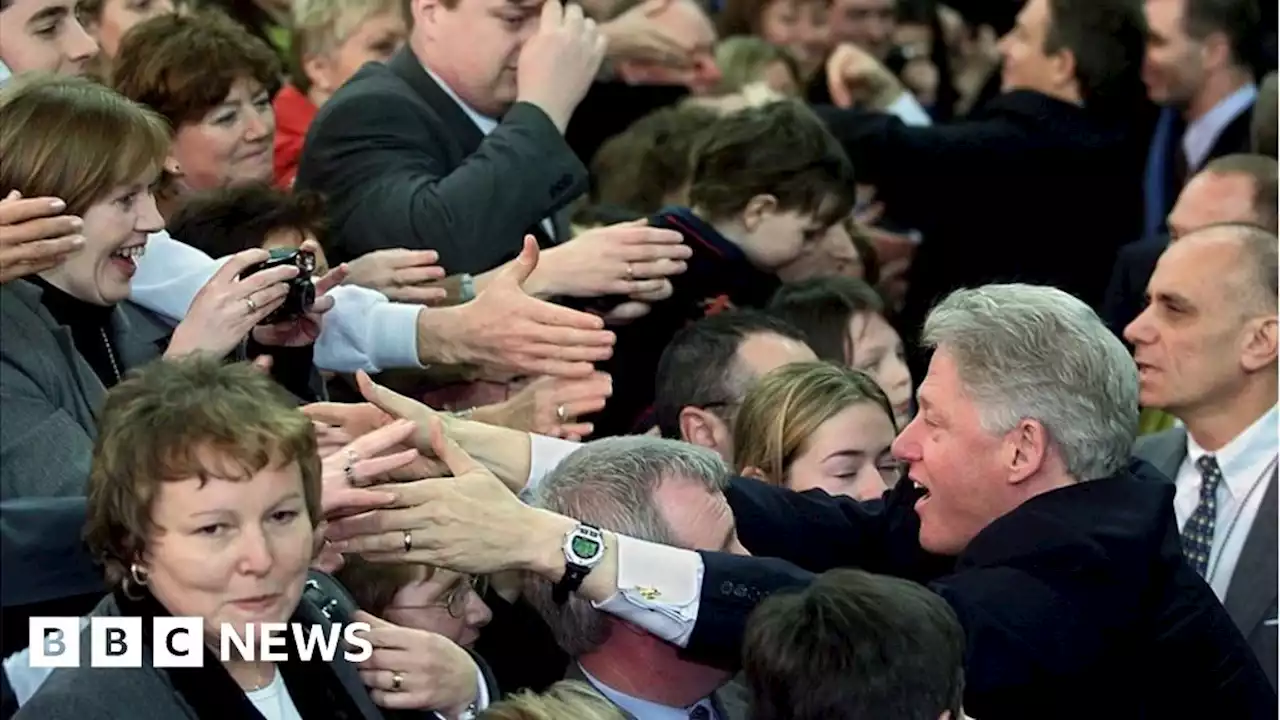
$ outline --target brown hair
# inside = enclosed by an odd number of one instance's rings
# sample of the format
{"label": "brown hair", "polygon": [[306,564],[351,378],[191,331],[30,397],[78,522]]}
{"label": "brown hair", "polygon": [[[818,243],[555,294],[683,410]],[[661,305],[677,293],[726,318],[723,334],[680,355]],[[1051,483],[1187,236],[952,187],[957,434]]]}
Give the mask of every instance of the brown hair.
{"label": "brown hair", "polygon": [[871,401],[884,411],[891,425],[895,423],[892,408],[882,389],[866,373],[825,362],[807,362],[782,366],[765,375],[749,388],[734,422],[735,467],[738,472],[750,467],[758,468],[772,485],[785,485],[789,465],[805,447],[809,437],[826,421],[855,404]]}
{"label": "brown hair", "polygon": [[710,222],[734,217],[744,210],[753,197],[767,194],[777,198],[779,211],[821,214],[826,224],[831,225],[850,214],[855,201],[855,182],[852,165],[839,144],[816,115],[799,101],[781,101],[762,106],[747,108],[720,118],[700,135],[691,153],[689,203]]}
{"label": "brown hair", "polygon": [[802,332],[806,341],[820,359],[838,364],[848,364],[853,356],[849,325],[854,316],[863,313],[884,314],[885,307],[881,295],[865,281],[855,278],[840,276],[829,276],[787,283],[780,287],[769,303],[768,312],[792,325]]}
{"label": "brown hair", "polygon": [[1262,228],[1273,234],[1277,233],[1279,219],[1277,199],[1280,187],[1277,159],[1265,155],[1237,153],[1216,158],[1208,163],[1200,172],[1218,175],[1241,175],[1250,179],[1254,186],[1251,204],[1256,216],[1256,223]]}
{"label": "brown hair", "polygon": [[722,74],[719,90],[724,93],[739,92],[746,86],[761,80],[763,73],[773,64],[781,62],[799,85],[804,81],[799,65],[793,55],[787,49],[767,42],[756,36],[737,35],[723,40],[716,46],[715,55],[717,64]]}
{"label": "brown hair", "polygon": [[625,720],[625,715],[609,701],[585,683],[572,680],[562,680],[553,685],[540,695],[527,691],[507,698],[491,706],[479,715],[479,720]]}
{"label": "brown hair", "polygon": [[678,193],[688,180],[690,152],[698,133],[716,121],[719,115],[713,110],[695,105],[684,104],[657,110],[636,121],[624,132],[611,138],[602,145],[591,162],[592,202],[598,205],[611,205],[647,214],[659,211],[670,197]]}
{"label": "brown hair", "polygon": [[357,555],[348,555],[343,566],[335,575],[339,581],[348,591],[361,609],[380,617],[392,603],[396,594],[408,584],[418,579],[417,573],[425,567],[427,579],[434,573],[434,567],[404,563],[386,564],[370,562]]}
{"label": "brown hair", "polygon": [[210,110],[224,102],[236,80],[252,79],[268,90],[278,84],[281,68],[278,57],[271,47],[220,12],[206,9],[189,15],[168,14],[149,19],[131,29],[122,40],[110,73],[110,85],[126,97],[149,106],[164,116],[175,130],[185,123],[200,121]]}
{"label": "brown hair", "polygon": [[0,192],[19,191],[25,197],[53,196],[65,200],[69,213],[80,214],[120,186],[141,181],[149,183],[158,175],[171,143],[166,122],[153,112],[89,80],[38,73],[19,76],[0,90],[0,147],[4,148],[4,158],[0,165]]}
{"label": "brown hair", "polygon": [[111,389],[101,412],[89,479],[85,536],[90,549],[106,569],[108,582],[113,585],[126,579],[129,567],[144,551],[153,527],[150,511],[163,483],[198,477],[203,484],[211,479],[242,481],[269,467],[278,468],[296,462],[300,466],[306,506],[313,527],[320,522],[321,462],[311,421],[297,409],[295,401],[269,376],[247,364],[224,364],[218,359],[196,356],[176,360],[155,362],[135,372]]}

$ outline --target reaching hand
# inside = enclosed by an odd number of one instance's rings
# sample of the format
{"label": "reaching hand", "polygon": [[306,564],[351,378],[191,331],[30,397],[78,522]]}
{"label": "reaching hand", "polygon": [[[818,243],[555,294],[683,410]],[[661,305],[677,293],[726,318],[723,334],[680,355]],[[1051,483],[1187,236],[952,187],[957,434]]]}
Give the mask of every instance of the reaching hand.
{"label": "reaching hand", "polygon": [[485,574],[526,567],[531,549],[527,545],[529,529],[548,513],[525,505],[496,477],[445,435],[439,418],[428,420],[428,434],[433,453],[446,463],[453,476],[382,486],[397,499],[385,508],[336,521],[329,527],[329,536],[342,552],[357,552],[370,562],[415,563],[443,567],[472,574]]}
{"label": "reaching hand", "polygon": [[559,0],[547,0],[543,5],[538,30],[525,43],[520,53],[517,71],[518,99],[540,107],[563,133],[573,112],[595,79],[606,51],[607,42],[594,21],[585,17],[581,6],[576,3],[566,6]]}
{"label": "reaching hand", "polygon": [[235,349],[255,326],[278,308],[287,296],[288,288],[285,282],[299,274],[296,266],[284,265],[255,273],[243,279],[238,276],[251,266],[266,261],[269,256],[266,250],[252,249],[231,256],[198,292],[182,321],[175,330],[165,355],[167,359],[197,352],[205,352],[221,358]]}
{"label": "reaching hand", "polygon": [[85,240],[79,233],[83,226],[81,218],[61,214],[67,206],[61,199],[45,197],[25,199],[15,190],[0,201],[0,284],[26,275],[38,273],[61,264],[69,254],[83,247]]}
{"label": "reaching hand", "polygon": [[538,248],[532,236],[526,236],[524,249],[516,260],[503,269],[475,299],[458,306],[423,311],[425,330],[419,334],[419,354],[425,362],[438,361],[447,364],[470,364],[534,375],[581,376],[593,372],[593,363],[610,357],[615,336],[604,329],[600,318],[533,298],[522,287],[538,263]]}
{"label": "reaching hand", "polygon": [[677,69],[684,69],[692,66],[693,45],[673,37],[652,19],[670,4],[670,0],[647,0],[599,26],[607,41],[607,55],[613,62],[630,61],[640,61]]}
{"label": "reaching hand", "polygon": [[545,377],[534,380],[501,405],[508,414],[503,425],[509,428],[578,441],[592,433],[594,428],[591,423],[577,422],[578,417],[600,411],[612,393],[612,380],[608,374],[598,372],[583,378],[559,378]]}
{"label": "reaching hand", "polygon": [[329,291],[343,282],[348,272],[347,265],[340,265],[315,281],[316,300],[306,313],[292,320],[253,328],[253,338],[264,346],[292,347],[301,347],[313,344],[319,336],[324,314],[331,310],[335,302],[334,298],[327,295]]}
{"label": "reaching hand", "polygon": [[435,710],[449,717],[457,717],[478,699],[479,668],[469,653],[445,637],[422,629],[395,625],[363,611],[356,611],[351,620],[369,624],[371,629],[362,636],[374,647],[371,656],[359,664],[359,673],[362,680],[370,689],[370,696],[378,706],[391,709]]}
{"label": "reaching hand", "polygon": [[826,67],[828,88],[833,104],[841,108],[849,108],[858,105],[868,105],[875,109],[881,109],[889,104],[902,93],[901,84],[883,64],[865,50],[851,43],[843,43],[829,56]]}
{"label": "reaching hand", "polygon": [[643,220],[587,230],[566,243],[546,251],[535,277],[544,293],[577,297],[595,297],[611,295],[649,295],[671,289],[668,277],[685,272],[691,251],[677,231],[650,227]]}
{"label": "reaching hand", "polygon": [[398,248],[375,251],[348,263],[349,273],[345,282],[376,290],[396,302],[432,305],[443,301],[447,295],[446,289],[433,284],[445,277],[445,269],[438,265],[439,257],[437,252],[432,250],[411,250]]}

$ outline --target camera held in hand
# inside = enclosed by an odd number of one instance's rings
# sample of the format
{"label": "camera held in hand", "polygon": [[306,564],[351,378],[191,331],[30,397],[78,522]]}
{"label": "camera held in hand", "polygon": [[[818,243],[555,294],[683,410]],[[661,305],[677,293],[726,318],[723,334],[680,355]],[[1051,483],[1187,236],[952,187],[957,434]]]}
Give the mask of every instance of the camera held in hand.
{"label": "camera held in hand", "polygon": [[282,266],[297,266],[299,274],[287,281],[288,293],[283,303],[274,311],[260,322],[261,325],[269,325],[296,320],[307,312],[315,302],[315,287],[312,276],[316,267],[316,260],[314,254],[308,251],[291,248],[271,249],[269,259],[245,270],[241,275],[241,279],[259,272]]}

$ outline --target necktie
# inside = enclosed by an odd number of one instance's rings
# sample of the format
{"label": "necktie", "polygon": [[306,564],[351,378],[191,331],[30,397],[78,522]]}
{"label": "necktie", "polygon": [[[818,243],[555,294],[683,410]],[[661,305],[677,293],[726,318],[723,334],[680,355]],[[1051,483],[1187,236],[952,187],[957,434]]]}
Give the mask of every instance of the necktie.
{"label": "necktie", "polygon": [[711,716],[710,710],[704,705],[700,704],[692,708],[689,712],[689,720],[710,720]]}
{"label": "necktie", "polygon": [[1215,527],[1216,509],[1216,491],[1223,479],[1219,465],[1213,455],[1204,455],[1195,462],[1202,476],[1199,501],[1193,513],[1188,519],[1183,529],[1182,536],[1183,552],[1188,563],[1203,577],[1207,576],[1208,567]]}

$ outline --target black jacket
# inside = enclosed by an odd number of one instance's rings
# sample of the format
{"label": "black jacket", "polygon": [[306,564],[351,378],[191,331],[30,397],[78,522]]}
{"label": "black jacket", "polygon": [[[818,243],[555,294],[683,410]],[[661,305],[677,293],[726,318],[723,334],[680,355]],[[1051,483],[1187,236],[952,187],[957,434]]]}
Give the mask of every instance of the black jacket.
{"label": "black jacket", "polygon": [[968,546],[950,571],[942,575],[943,561],[923,555],[914,536],[918,522],[912,507],[919,493],[904,482],[887,494],[884,502],[862,504],[816,492],[796,494],[748,480],[734,480],[727,493],[742,542],[757,558],[701,553],[706,564],[698,620],[687,650],[693,657],[724,663],[736,658],[747,615],[759,598],[779,589],[808,583],[812,572],[851,566],[926,581],[954,608],[967,635],[965,709],[975,717],[995,720],[1037,718],[1275,718],[1277,697],[1249,647],[1205,582],[1183,561],[1172,505],[1173,488],[1149,464],[1139,462],[1115,476],[1039,495],[988,526]]}
{"label": "black jacket", "polygon": [[[1148,117],[1111,122],[1078,106],[1030,91],[1012,91],[992,100],[965,121],[927,127],[909,127],[893,116],[829,108],[818,109],[851,158],[860,182],[874,185],[893,220],[921,231],[923,238],[909,273],[909,289],[900,321],[905,342],[912,345],[931,306],[951,290],[996,282],[1024,282],[1054,286],[1074,294],[1095,307],[1100,306],[1117,249],[1140,235],[1143,199],[1141,191],[1147,140],[1136,141],[1134,125],[1146,129]],[[924,377],[925,359],[918,351],[911,359],[915,378]]]}
{"label": "black jacket", "polygon": [[[487,137],[426,71],[407,46],[386,64],[368,63],[320,109],[309,129],[294,185],[323,193],[330,204],[333,233],[326,248],[334,262],[348,261],[374,250],[401,247],[438,250],[441,264],[450,273],[481,273],[516,257],[526,233],[534,234],[544,247],[551,244],[539,222],[557,213],[587,188],[586,170],[547,115],[535,105],[516,103]],[[557,227],[558,242],[568,238],[567,223]]]}
{"label": "black jacket", "polygon": [[1119,337],[1123,339],[1123,331],[1145,308],[1147,287],[1159,258],[1168,246],[1168,237],[1162,236],[1126,244],[1118,253],[1100,315],[1109,328]]}

